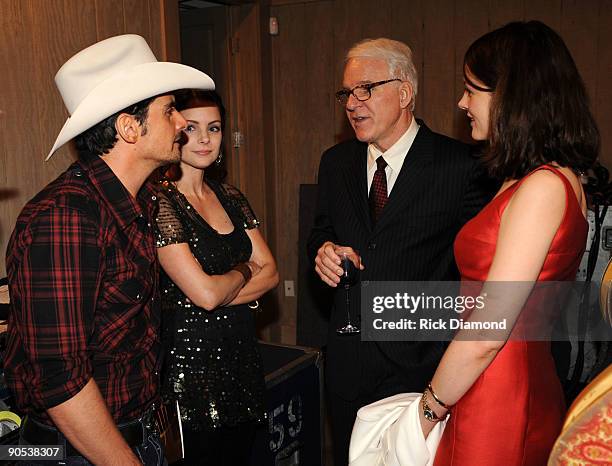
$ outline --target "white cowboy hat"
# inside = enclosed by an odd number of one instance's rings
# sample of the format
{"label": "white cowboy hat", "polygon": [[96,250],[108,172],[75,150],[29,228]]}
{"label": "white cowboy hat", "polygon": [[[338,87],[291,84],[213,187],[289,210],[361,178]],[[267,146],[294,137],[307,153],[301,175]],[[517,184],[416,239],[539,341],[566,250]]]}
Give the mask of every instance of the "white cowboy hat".
{"label": "white cowboy hat", "polygon": [[60,132],[51,150],[45,160],[49,159],[57,149],[78,135],[115,113],[131,105],[151,97],[171,91],[186,88],[213,90],[215,86],[213,80],[206,74],[189,66],[168,62],[158,62],[146,42],[141,36],[130,34],[113,37],[99,42],[81,51],[68,60],[59,70],[55,77],[55,81],[70,115]]}

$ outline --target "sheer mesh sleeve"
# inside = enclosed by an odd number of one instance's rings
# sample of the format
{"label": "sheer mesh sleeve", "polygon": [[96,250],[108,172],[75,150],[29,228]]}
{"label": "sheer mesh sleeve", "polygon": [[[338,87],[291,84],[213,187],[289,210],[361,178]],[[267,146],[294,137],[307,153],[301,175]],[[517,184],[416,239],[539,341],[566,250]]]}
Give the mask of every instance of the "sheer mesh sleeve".
{"label": "sheer mesh sleeve", "polygon": [[158,206],[159,206],[155,224],[156,236],[156,246],[159,248],[172,244],[178,244],[187,242],[186,236],[184,232],[182,223],[178,214],[176,206],[168,197],[166,192],[160,192],[158,198],[159,199]]}
{"label": "sheer mesh sleeve", "polygon": [[238,208],[243,217],[245,229],[250,229],[257,228],[260,224],[245,196],[234,186],[227,184],[223,184],[224,190],[232,201]]}

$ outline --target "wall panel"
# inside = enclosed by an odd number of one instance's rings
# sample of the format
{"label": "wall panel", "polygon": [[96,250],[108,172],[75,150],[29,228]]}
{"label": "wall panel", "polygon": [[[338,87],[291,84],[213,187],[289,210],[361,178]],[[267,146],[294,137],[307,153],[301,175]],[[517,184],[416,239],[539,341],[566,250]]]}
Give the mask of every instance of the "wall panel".
{"label": "wall panel", "polygon": [[[352,44],[361,39],[368,37],[362,29],[362,25],[367,22],[361,18],[366,18],[368,13],[367,10],[362,13],[362,8],[366,8],[370,2],[360,0],[355,2],[339,1],[330,2],[331,13],[333,20],[333,30],[332,28],[333,40],[332,45],[326,50],[321,51],[320,53],[330,54],[333,61],[332,65],[334,70],[334,81],[332,89],[336,92],[342,85],[343,62],[345,53]],[[331,146],[334,143],[345,139],[351,135],[352,131],[345,115],[344,111],[340,105],[334,105],[334,139],[327,145]],[[310,158],[314,154],[309,154]]]}
{"label": "wall panel", "polygon": [[[239,148],[232,150],[233,156],[233,162],[237,168],[232,170],[235,177],[231,181],[242,189],[255,211],[262,219],[266,219],[265,190],[265,169],[263,131],[263,122],[260,116],[262,105],[262,98],[260,33],[259,14],[258,9],[247,6],[232,6],[231,11],[232,18],[231,31],[231,37],[237,50],[236,55],[233,59],[233,78],[235,87],[233,95],[237,101],[231,103],[230,109],[237,109],[230,117],[235,124],[231,131],[239,129],[244,137],[244,142]],[[265,226],[261,230],[265,237]]]}
{"label": "wall panel", "polygon": [[603,164],[612,170],[612,53],[610,53],[610,44],[612,44],[612,0],[601,0],[600,5],[598,18],[596,55],[597,55],[595,78],[595,90],[591,92],[591,100],[595,113],[595,117],[598,123],[601,136],[601,145],[602,149],[600,155]]}
{"label": "wall panel", "polygon": [[419,76],[419,93],[416,100],[422,104],[416,114],[422,117],[430,127],[444,133],[449,134],[453,132],[455,112],[449,111],[455,104],[457,100],[455,71],[456,65],[456,56],[453,48],[449,47],[439,38],[445,35],[453,36],[455,24],[454,19],[454,8],[448,8],[448,0],[432,0],[424,2],[423,9],[424,36],[423,57],[437,57],[437,60],[424,60],[422,72]]}
{"label": "wall panel", "polygon": [[525,9],[525,20],[540,20],[557,31],[560,31],[564,0],[538,0],[536,1],[529,1]]}
{"label": "wall panel", "polygon": [[595,35],[599,28],[600,0],[564,0],[561,24],[559,31],[567,45],[583,78],[591,99],[595,98],[596,92],[597,75],[598,51],[598,41]]}
{"label": "wall panel", "polygon": [[35,78],[32,70],[35,57],[33,44],[29,37],[28,26],[31,22],[32,7],[28,2],[2,2],[2,12],[0,16],[1,46],[7,51],[0,54],[0,67],[3,71],[0,75],[2,93],[0,102],[0,175],[2,182],[0,189],[0,277],[5,276],[4,263],[6,245],[16,219],[17,211],[26,200],[26,196],[36,187],[36,175],[29,170],[26,177],[21,168],[25,160],[42,165],[40,150],[42,147],[36,135],[39,124],[36,118],[37,110],[35,101],[31,97],[32,82]]}
{"label": "wall panel", "polygon": [[[463,60],[465,52],[471,43],[478,37],[489,30],[489,16],[488,3],[481,0],[455,0],[454,5],[454,23],[452,40],[447,43],[447,47],[452,48],[455,56],[454,71],[454,91],[457,101],[462,94],[464,88],[463,79]],[[453,130],[451,135],[466,142],[470,141],[470,128],[464,112],[457,110],[456,102],[452,107],[442,111],[453,113]],[[437,56],[430,56],[428,60],[437,61]],[[438,87],[438,83],[433,82],[428,84]]]}
{"label": "wall panel", "polygon": [[[150,23],[149,18],[150,4],[150,0],[123,0],[123,11],[124,27],[126,32],[140,35],[146,38],[151,37]],[[154,2],[157,0],[151,0]]]}
{"label": "wall panel", "polygon": [[68,114],[52,79],[60,66],[73,54],[99,40],[122,33],[139,33],[150,42],[155,53],[161,59],[162,44],[166,39],[161,29],[162,1],[167,9],[173,6],[178,12],[177,0],[0,0],[0,78],[0,141],[0,179],[2,183],[0,187],[0,278],[5,275],[5,249],[19,212],[26,202],[67,167],[75,159],[69,147],[62,147],[49,162],[43,162]]}
{"label": "wall panel", "polygon": [[[307,5],[299,4],[271,8],[270,15],[277,16],[279,23],[279,36],[271,37],[272,59],[272,85],[275,102],[273,113],[276,134],[283,134],[282,139],[268,145],[274,152],[268,152],[267,157],[274,155],[273,165],[276,176],[274,185],[268,187],[268,195],[275,197],[275,233],[276,243],[275,252],[281,276],[296,281],[297,260],[299,183],[314,183],[318,164],[318,157],[304,154],[320,154],[333,141],[334,87],[334,66],[333,59],[331,2],[319,2]],[[296,308],[295,297],[284,297],[283,280],[277,293],[280,312],[277,321],[264,330],[270,338],[293,342],[295,336]]]}
{"label": "wall panel", "polygon": [[95,0],[95,10],[97,38],[101,39],[125,33],[125,19],[123,14],[117,14],[117,3],[104,0]]}
{"label": "wall panel", "polygon": [[525,0],[489,0],[489,29],[494,29],[500,27],[509,22],[524,18],[525,14]]}
{"label": "wall panel", "polygon": [[[391,20],[387,27],[388,31],[387,33],[383,27],[373,36],[386,36],[392,39],[400,40],[406,42],[411,47],[413,54],[413,58],[417,71],[419,77],[423,76],[425,60],[425,26],[423,12],[429,2],[426,0],[414,0],[407,2],[402,2],[390,1],[387,12],[387,21],[389,21],[388,11],[395,12],[391,16]],[[424,100],[417,97],[415,112],[421,116],[424,112]]]}
{"label": "wall panel", "polygon": [[[37,59],[34,69],[34,89],[44,89],[45,97],[36,102],[37,107],[38,127],[37,136],[41,144],[32,162],[36,162],[32,172],[44,178],[37,180],[36,192],[53,179],[69,165],[73,159],[69,146],[64,146],[47,162],[43,162],[67,116],[63,102],[53,80],[56,72],[67,59],[83,48],[97,42],[95,6],[94,2],[84,2],[80,0],[59,0],[49,3],[42,0],[30,0],[33,7],[31,30],[31,37]],[[48,8],[51,4],[55,8]]]}

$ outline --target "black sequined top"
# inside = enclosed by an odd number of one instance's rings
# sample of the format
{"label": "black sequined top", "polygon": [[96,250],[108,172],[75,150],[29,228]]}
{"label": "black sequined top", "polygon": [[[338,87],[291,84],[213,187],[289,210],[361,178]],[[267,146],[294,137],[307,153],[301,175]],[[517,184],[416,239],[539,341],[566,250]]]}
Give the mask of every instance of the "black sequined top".
{"label": "black sequined top", "polygon": [[[162,395],[167,400],[178,399],[183,423],[192,430],[213,429],[223,426],[234,426],[245,421],[260,421],[265,419],[264,388],[263,371],[255,335],[254,311],[246,305],[220,307],[211,312],[195,306],[163,271],[161,277],[162,335],[165,351],[165,358],[162,376]],[[159,211],[157,217],[158,247],[186,242],[205,272],[210,275],[224,274],[237,264],[249,260],[253,247],[244,229],[256,228],[258,222],[246,199],[241,192],[232,186],[206,179],[235,226],[230,234],[220,234],[209,225],[183,195],[170,182],[163,182],[159,198]]]}

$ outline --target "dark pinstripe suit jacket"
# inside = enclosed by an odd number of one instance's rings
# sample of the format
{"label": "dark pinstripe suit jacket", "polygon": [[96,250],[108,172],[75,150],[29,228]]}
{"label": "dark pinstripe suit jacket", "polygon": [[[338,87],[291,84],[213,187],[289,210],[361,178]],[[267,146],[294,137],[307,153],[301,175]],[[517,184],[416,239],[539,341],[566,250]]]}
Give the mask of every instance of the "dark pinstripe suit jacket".
{"label": "dark pinstripe suit jacket", "polygon": [[[308,254],[313,261],[319,247],[328,240],[340,245],[350,246],[360,252],[365,269],[361,273],[361,280],[412,280],[452,280],[458,278],[452,247],[455,236],[464,223],[476,214],[490,197],[478,160],[471,155],[469,146],[433,132],[420,120],[420,129],[407,156],[376,227],[372,229],[369,216],[367,177],[367,145],[356,140],[341,143],[326,151],[321,158],[318,180],[318,204],[313,228],[308,241]],[[350,401],[360,394],[372,394],[376,392],[379,379],[392,369],[403,379],[403,390],[422,391],[432,374],[444,350],[442,343],[418,342],[361,342],[359,337],[336,335],[335,329],[346,320],[344,294],[337,292],[331,316],[326,368],[327,388]],[[359,314],[359,289],[353,286],[351,300],[352,312],[355,317]]]}

